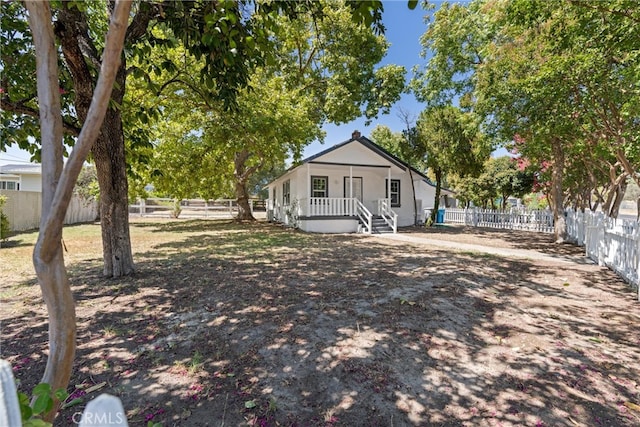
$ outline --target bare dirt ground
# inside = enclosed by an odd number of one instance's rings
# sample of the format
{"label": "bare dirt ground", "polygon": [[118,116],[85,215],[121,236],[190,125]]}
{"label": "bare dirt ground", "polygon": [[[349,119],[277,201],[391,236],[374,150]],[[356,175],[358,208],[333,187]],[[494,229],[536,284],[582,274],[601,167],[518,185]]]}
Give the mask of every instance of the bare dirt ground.
{"label": "bare dirt ground", "polygon": [[[403,235],[419,239],[404,241],[361,235],[310,235],[263,223],[237,225],[226,221],[145,221],[131,223],[138,271],[134,276],[116,280],[100,277],[100,233],[97,224],[66,229],[67,259],[77,303],[78,351],[70,391],[84,403],[62,411],[55,424],[73,426],[74,414],[101,391],[121,397],[131,426],[145,426],[149,420],[168,426],[596,426],[640,426],[640,306],[631,287],[608,270],[585,261],[580,248],[553,244],[546,234],[451,227],[403,230]],[[46,313],[28,263],[33,235],[13,237],[12,247],[2,249],[2,357],[10,361],[23,390],[30,390],[42,376],[47,350]],[[534,252],[530,258],[470,251],[463,244]],[[460,243],[459,249],[429,244],[433,240]],[[89,386],[104,384],[99,390],[85,394]]]}

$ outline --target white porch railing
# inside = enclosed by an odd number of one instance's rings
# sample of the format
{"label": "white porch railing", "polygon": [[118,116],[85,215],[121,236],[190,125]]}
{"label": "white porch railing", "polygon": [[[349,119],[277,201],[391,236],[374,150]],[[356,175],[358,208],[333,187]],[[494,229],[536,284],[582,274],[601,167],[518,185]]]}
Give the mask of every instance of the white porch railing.
{"label": "white porch railing", "polygon": [[371,212],[357,199],[351,199],[355,201],[356,209],[356,213],[360,220],[363,224],[364,228],[364,233],[368,234],[372,234],[372,220],[373,216]]}
{"label": "white porch railing", "polygon": [[392,210],[390,206],[390,199],[378,199],[378,213],[392,229],[393,233],[397,233],[397,223],[398,217],[397,213]]}
{"label": "white porch railing", "polygon": [[[348,198],[318,197],[314,197],[307,199],[302,199],[307,201],[306,208],[306,213],[302,213],[307,216],[354,216],[356,212],[354,201],[358,199]],[[301,202],[302,207],[306,205]]]}

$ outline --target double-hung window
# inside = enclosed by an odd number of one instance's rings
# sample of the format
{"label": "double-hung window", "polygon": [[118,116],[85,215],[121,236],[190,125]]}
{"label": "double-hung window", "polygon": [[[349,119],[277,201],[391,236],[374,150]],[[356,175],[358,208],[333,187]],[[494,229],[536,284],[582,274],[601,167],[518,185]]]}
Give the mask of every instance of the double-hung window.
{"label": "double-hung window", "polygon": [[328,197],[328,177],[324,176],[311,176],[311,197],[318,198],[324,198]]}
{"label": "double-hung window", "polygon": [[[400,180],[396,179],[391,179],[390,184],[388,180],[385,180],[385,197],[391,199],[391,207],[401,207],[400,194]],[[390,195],[388,194],[390,189]]]}

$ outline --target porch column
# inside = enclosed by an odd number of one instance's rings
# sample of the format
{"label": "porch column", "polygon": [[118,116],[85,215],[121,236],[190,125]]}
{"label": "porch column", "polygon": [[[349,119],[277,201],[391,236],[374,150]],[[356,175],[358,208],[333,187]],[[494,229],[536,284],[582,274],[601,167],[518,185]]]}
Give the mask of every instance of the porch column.
{"label": "porch column", "polygon": [[390,210],[391,206],[391,168],[390,166],[388,170],[387,189],[387,199],[388,207]]}
{"label": "porch column", "polygon": [[350,181],[350,193],[349,210],[349,215],[353,215],[353,203],[354,205],[353,196],[353,168],[354,167],[350,166],[350,177],[349,175]]}
{"label": "porch column", "polygon": [[311,164],[307,163],[307,200],[306,215],[310,216],[312,215],[311,210],[311,198],[312,194],[311,189],[311,180],[310,169],[310,165]]}

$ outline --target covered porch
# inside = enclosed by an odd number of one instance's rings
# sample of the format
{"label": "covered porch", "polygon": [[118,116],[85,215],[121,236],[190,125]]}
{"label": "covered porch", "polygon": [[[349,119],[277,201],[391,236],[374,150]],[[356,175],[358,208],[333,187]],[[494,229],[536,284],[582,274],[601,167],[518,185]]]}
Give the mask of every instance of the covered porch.
{"label": "covered porch", "polygon": [[350,164],[310,161],[298,170],[296,176],[279,184],[282,189],[280,198],[275,188],[268,208],[271,219],[306,231],[335,233],[352,232],[373,233],[384,228],[388,232],[396,233],[398,226],[398,214],[392,209],[393,201],[399,199],[399,180],[393,180],[392,165]]}

